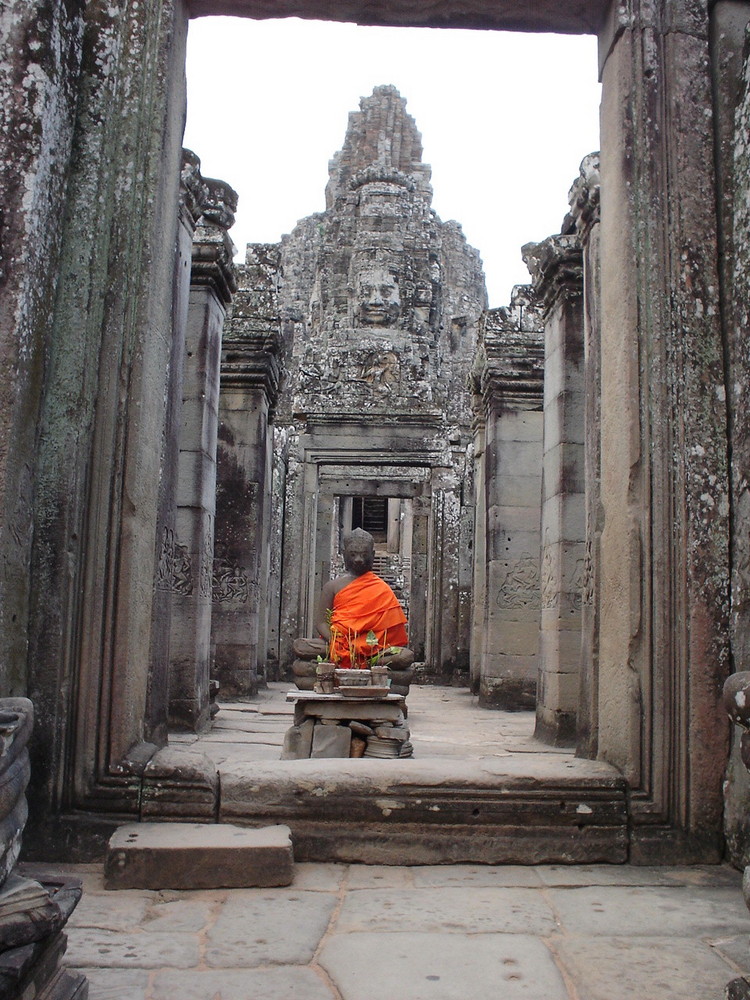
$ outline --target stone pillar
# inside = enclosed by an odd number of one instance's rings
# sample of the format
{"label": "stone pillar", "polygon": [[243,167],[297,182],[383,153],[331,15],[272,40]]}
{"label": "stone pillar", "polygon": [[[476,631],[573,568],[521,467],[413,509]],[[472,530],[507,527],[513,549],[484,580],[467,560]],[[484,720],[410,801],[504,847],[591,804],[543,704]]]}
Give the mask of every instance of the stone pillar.
{"label": "stone pillar", "polygon": [[581,610],[585,559],[583,325],[582,292],[582,254],[575,236],[559,236],[524,248],[523,254],[533,278],[535,293],[543,301],[545,345],[543,474],[541,532],[541,621],[539,685],[537,695],[536,737],[556,745],[574,745],[576,737],[576,714],[579,695],[581,644]]}
{"label": "stone pillar", "polygon": [[596,759],[598,737],[599,597],[599,569],[602,520],[600,492],[601,428],[600,283],[599,198],[600,193],[599,154],[588,155],[582,162],[579,176],[569,193],[570,213],[563,225],[563,232],[570,233],[576,232],[583,251],[584,389],[584,419],[585,437],[584,460],[585,495],[585,548],[581,602],[581,647],[580,688],[577,712],[577,752],[579,756]]}
{"label": "stone pillar", "polygon": [[[601,495],[605,520],[601,540],[598,757],[620,768],[631,784],[631,859],[646,863],[669,854],[674,861],[721,856],[722,783],[729,734],[718,703],[728,664],[728,546],[727,415],[720,318],[715,299],[718,286],[714,139],[710,125],[711,93],[707,6],[675,1],[655,5],[639,2],[615,7],[599,42],[602,55],[601,250],[602,272],[601,325],[602,426]],[[698,108],[705,117],[705,129],[688,126]]]}
{"label": "stone pillar", "polygon": [[[45,302],[45,322],[50,332],[44,371],[45,389],[36,436],[34,522],[29,619],[29,690],[37,713],[30,798],[38,832],[63,806],[99,798],[120,815],[138,813],[140,769],[164,735],[158,721],[166,716],[167,686],[150,675],[156,546],[172,338],[174,261],[177,236],[187,21],[182,3],[146,7],[135,0],[123,0],[114,7],[95,0],[81,8],[85,35],[81,70],[77,77],[74,155],[65,180],[65,206],[59,204],[61,248],[56,290]],[[133,765],[121,763],[132,750]]]}
{"label": "stone pillar", "polygon": [[[473,401],[474,420],[472,426],[474,446],[473,450],[475,503],[474,507],[473,556],[469,685],[473,694],[478,694],[480,689],[481,671],[485,648],[487,601],[487,571],[486,552],[487,514],[485,474],[486,424],[484,416],[480,386],[481,367],[479,364],[472,373]],[[482,342],[482,327],[480,323],[480,353]]]}
{"label": "stone pillar", "polygon": [[179,219],[172,289],[173,303],[169,376],[166,392],[166,413],[157,520],[154,594],[152,620],[156,625],[152,630],[151,644],[150,697],[147,707],[150,731],[155,742],[167,742],[168,701],[163,696],[169,685],[169,672],[175,523],[180,427],[182,412],[185,339],[189,299],[192,244],[195,227],[208,192],[200,173],[200,161],[192,151],[182,149]]}
{"label": "stone pillar", "polygon": [[273,418],[279,383],[280,324],[277,303],[278,247],[260,244],[247,247],[246,264],[239,269],[239,289],[225,334],[222,356],[217,463],[218,469],[213,587],[213,636],[216,675],[226,696],[247,696],[256,692],[263,677],[268,638],[269,571],[270,567]]}
{"label": "stone pillar", "polygon": [[477,506],[487,527],[475,558],[484,560],[482,587],[486,594],[476,613],[474,633],[484,632],[480,648],[472,651],[473,671],[478,677],[480,704],[509,710],[534,709],[537,683],[540,615],[539,534],[541,500],[544,350],[540,316],[531,287],[516,287],[510,308],[490,310],[485,317],[481,334],[480,361],[476,373],[482,401],[485,442],[482,461],[483,492],[477,494]]}
{"label": "stone pillar", "polygon": [[216,489],[216,461],[221,343],[226,310],[237,287],[232,260],[234,248],[227,231],[232,226],[237,203],[237,193],[221,181],[207,180],[204,208],[192,242],[189,306],[185,334],[182,391],[182,416],[179,446],[176,524],[170,552],[161,568],[168,578],[172,601],[169,695],[169,725],[199,731],[209,723],[209,685],[211,638],[212,583]]}
{"label": "stone pillar", "polygon": [[[712,10],[712,48],[716,121],[717,179],[720,214],[720,270],[728,375],[727,401],[731,450],[730,482],[735,527],[731,539],[731,648],[733,669],[744,672],[750,665],[750,539],[744,527],[750,519],[750,419],[746,395],[750,384],[750,360],[747,355],[747,333],[750,316],[750,248],[748,198],[750,194],[750,152],[747,147],[747,131],[750,124],[750,63],[742,57],[747,51],[746,31],[750,14],[750,3],[721,0]],[[724,786],[725,805],[724,822],[728,853],[734,865],[750,865],[750,781],[735,739]]]}
{"label": "stone pillar", "polygon": [[65,220],[65,207],[71,184],[70,164],[78,101],[76,85],[81,78],[85,13],[82,5],[40,3],[36,0],[15,0],[2,6],[0,30],[0,103],[3,109],[0,197],[2,208],[2,263],[0,267],[0,590],[0,693],[23,696],[28,690],[27,656],[34,499],[34,458],[44,387],[44,372],[53,340],[50,320],[55,298]]}

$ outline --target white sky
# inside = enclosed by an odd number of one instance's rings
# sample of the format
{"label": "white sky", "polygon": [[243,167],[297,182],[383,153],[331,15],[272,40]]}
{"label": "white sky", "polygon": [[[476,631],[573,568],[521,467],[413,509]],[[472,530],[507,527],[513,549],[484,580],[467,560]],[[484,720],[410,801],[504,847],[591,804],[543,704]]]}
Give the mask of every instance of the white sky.
{"label": "white sky", "polygon": [[491,306],[507,305],[513,284],[528,282],[529,275],[520,257],[520,245],[558,233],[567,208],[567,194],[583,157],[599,148],[599,90],[595,38],[460,30],[367,28],[348,24],[287,20],[265,21],[212,17],[191,21],[188,43],[188,113],[184,144],[199,155],[204,176],[222,178],[240,193],[237,221],[231,233],[242,259],[247,242],[276,242],[302,218],[323,209],[329,159],[343,144],[349,114],[379,83],[396,85],[423,137],[424,161],[432,166],[433,207],[443,220],[456,219],[483,259]]}

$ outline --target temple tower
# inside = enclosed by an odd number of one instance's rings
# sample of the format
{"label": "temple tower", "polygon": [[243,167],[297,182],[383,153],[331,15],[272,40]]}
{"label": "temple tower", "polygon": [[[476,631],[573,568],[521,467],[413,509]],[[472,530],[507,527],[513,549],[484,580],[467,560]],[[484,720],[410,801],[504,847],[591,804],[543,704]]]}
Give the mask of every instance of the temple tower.
{"label": "temple tower", "polygon": [[431,207],[430,167],[422,163],[422,139],[396,88],[383,85],[361,101],[360,110],[352,114],[342,149],[330,160],[325,211],[302,220],[281,242],[278,302],[288,377],[279,403],[278,426],[284,430],[285,451],[275,456],[286,486],[275,498],[284,511],[281,605],[270,616],[279,623],[279,657],[284,663],[293,637],[313,631],[313,612],[322,583],[340,568],[340,540],[346,530],[361,525],[373,532],[377,547],[376,568],[400,593],[410,617],[410,641],[429,672],[445,677],[468,669],[472,520],[471,412],[468,380],[486,295],[480,259],[455,222],[442,223]]}

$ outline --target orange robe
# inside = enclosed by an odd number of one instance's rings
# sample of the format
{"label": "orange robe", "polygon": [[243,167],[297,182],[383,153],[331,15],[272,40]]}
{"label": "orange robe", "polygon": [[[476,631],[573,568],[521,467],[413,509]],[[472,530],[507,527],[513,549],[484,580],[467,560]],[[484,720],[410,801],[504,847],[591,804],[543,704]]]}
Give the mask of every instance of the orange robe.
{"label": "orange robe", "polygon": [[390,586],[373,572],[369,571],[356,578],[340,590],[334,597],[331,621],[330,657],[341,668],[367,668],[371,658],[379,651],[392,646],[403,647],[407,645],[406,617],[398,600]]}

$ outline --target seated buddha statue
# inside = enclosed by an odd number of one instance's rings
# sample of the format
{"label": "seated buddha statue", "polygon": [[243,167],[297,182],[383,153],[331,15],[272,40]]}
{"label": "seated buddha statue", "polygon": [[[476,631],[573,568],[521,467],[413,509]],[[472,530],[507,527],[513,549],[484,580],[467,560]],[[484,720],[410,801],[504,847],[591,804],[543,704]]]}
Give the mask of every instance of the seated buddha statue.
{"label": "seated buddha statue", "polygon": [[[413,652],[407,647],[406,617],[398,599],[389,585],[372,571],[375,551],[373,536],[358,527],[345,536],[343,546],[345,573],[327,582],[321,591],[316,624],[322,640],[297,640],[293,647],[301,659],[312,659],[312,654],[325,655],[339,667],[349,669],[368,668],[374,663],[388,667],[392,693],[407,694],[412,677]],[[298,687],[301,679],[301,666],[295,670]]]}

